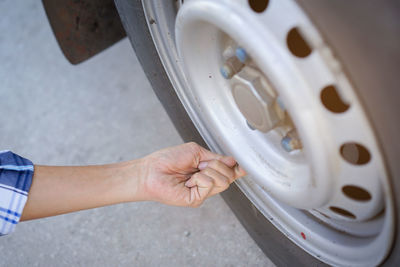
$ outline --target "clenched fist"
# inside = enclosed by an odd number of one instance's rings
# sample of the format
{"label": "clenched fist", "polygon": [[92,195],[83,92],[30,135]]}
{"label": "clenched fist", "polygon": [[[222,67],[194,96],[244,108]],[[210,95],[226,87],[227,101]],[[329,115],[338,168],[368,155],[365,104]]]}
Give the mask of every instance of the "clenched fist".
{"label": "clenched fist", "polygon": [[233,158],[213,153],[195,143],[188,143],[178,146],[164,149],[151,154],[144,158],[143,187],[143,191],[148,197],[144,199],[158,201],[170,205],[198,207],[207,197],[212,196],[226,190],[233,181],[247,173],[240,167]]}

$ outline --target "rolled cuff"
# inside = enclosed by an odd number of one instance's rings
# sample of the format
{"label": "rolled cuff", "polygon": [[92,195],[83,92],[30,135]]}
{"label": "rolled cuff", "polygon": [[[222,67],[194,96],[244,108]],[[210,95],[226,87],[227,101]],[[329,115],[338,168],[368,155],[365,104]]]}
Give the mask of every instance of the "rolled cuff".
{"label": "rolled cuff", "polygon": [[34,172],[34,166],[32,162],[10,151],[0,151],[0,235],[4,235],[12,233],[19,221],[28,197],[28,193],[31,186]]}

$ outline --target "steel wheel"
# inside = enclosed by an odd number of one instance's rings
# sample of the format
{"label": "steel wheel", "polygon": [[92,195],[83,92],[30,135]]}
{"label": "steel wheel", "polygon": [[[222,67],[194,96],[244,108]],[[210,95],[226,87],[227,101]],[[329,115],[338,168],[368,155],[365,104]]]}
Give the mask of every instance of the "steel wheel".
{"label": "steel wheel", "polygon": [[303,11],[293,1],[225,1],[194,0],[185,2],[143,1],[143,7],[156,48],[166,71],[179,97],[207,144],[216,151],[234,155],[251,175],[239,181],[238,186],[261,212],[286,236],[310,254],[329,264],[358,266],[377,265],[383,261],[390,249],[395,225],[392,198],[381,152],[378,147],[373,130],[353,89],[340,64]]}

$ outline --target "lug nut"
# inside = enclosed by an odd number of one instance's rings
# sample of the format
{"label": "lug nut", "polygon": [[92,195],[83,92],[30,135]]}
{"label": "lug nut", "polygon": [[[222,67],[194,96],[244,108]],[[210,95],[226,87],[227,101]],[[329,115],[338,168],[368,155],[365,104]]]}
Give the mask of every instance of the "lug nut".
{"label": "lug nut", "polygon": [[281,140],[281,144],[285,151],[290,152],[303,148],[300,140],[297,135],[297,133],[293,130],[292,130]]}
{"label": "lug nut", "polygon": [[240,62],[238,58],[234,57],[230,57],[225,61],[223,66],[220,69],[221,75],[226,79],[230,79],[243,68],[244,64],[241,62]]}
{"label": "lug nut", "polygon": [[242,47],[238,47],[235,52],[236,56],[239,60],[240,62],[245,63],[249,60],[249,57],[246,51]]}

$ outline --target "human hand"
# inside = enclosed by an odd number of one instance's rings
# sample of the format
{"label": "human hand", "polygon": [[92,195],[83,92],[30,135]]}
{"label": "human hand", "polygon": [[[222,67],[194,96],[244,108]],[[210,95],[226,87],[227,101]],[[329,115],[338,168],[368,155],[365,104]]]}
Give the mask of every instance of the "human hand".
{"label": "human hand", "polygon": [[143,200],[154,200],[169,205],[197,207],[208,197],[212,196],[226,190],[233,181],[247,174],[236,162],[234,158],[213,153],[193,142],[177,146],[160,150],[149,155],[143,159],[142,178],[140,191],[144,192]]}

